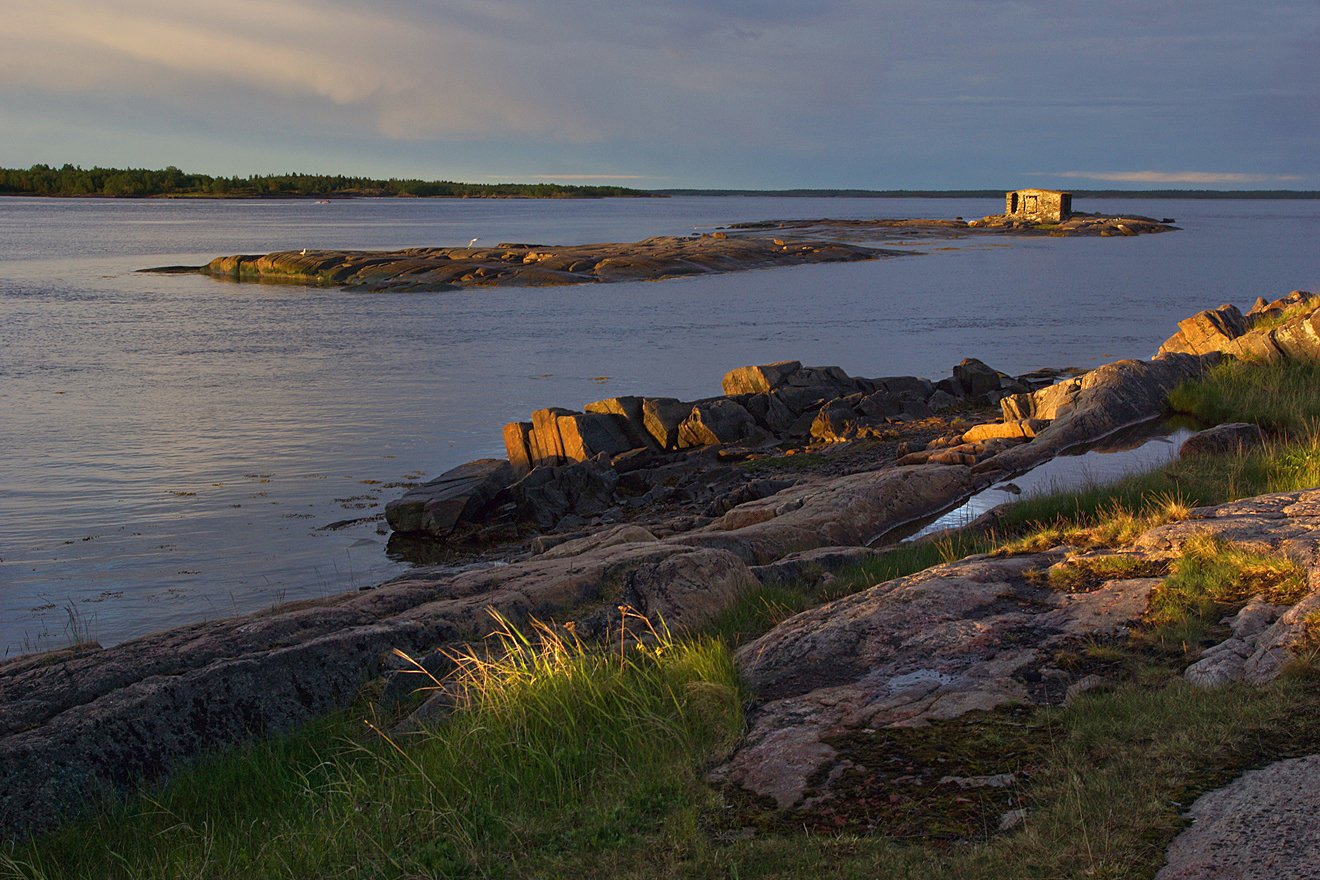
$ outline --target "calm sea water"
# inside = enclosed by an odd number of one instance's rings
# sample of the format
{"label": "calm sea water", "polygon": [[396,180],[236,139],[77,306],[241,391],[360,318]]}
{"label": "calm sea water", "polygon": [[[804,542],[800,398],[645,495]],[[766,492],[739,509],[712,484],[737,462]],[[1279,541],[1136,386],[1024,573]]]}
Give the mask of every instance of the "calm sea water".
{"label": "calm sea water", "polygon": [[733,366],[786,358],[840,365],[853,373],[940,375],[970,354],[1010,372],[1150,355],[1179,318],[1203,307],[1320,286],[1320,202],[1149,201],[1077,203],[1080,210],[1176,216],[1185,232],[1131,239],[1046,239],[926,245],[924,256],[858,264],[801,267],[654,283],[399,295],[222,283],[201,277],[138,275],[139,267],[205,261],[216,255],[295,248],[379,248],[515,241],[549,244],[631,240],[748,220],[797,217],[978,216],[1000,209],[995,201],[676,198],[608,201],[468,201],[206,202],[0,199],[0,655],[63,644],[74,627],[106,644],[169,626],[369,585],[406,567],[387,558],[376,522],[332,532],[318,529],[334,521],[373,515],[402,490],[389,485],[432,476],[467,459],[501,453],[499,426],[545,404],[570,406],[624,392],[693,397],[718,393],[721,374]]}

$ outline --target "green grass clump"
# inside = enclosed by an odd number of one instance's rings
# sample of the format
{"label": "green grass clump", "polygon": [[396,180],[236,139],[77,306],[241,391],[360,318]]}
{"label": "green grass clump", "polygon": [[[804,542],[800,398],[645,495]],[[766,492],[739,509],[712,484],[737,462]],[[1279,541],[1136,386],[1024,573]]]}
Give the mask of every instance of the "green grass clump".
{"label": "green grass clump", "polygon": [[1210,424],[1230,422],[1252,422],[1269,431],[1299,436],[1312,431],[1320,424],[1320,362],[1286,360],[1264,363],[1230,360],[1213,367],[1201,380],[1182,384],[1171,392],[1168,403],[1176,411],[1186,413]]}
{"label": "green grass clump", "polygon": [[1171,574],[1152,596],[1147,620],[1156,625],[1173,623],[1192,616],[1208,619],[1244,603],[1255,595],[1273,604],[1290,605],[1300,600],[1308,590],[1305,569],[1283,554],[1258,552],[1205,535],[1196,537],[1183,546],[1178,557],[1173,561]]}
{"label": "green grass clump", "polygon": [[310,726],[304,732],[204,762],[152,797],[142,797],[27,843],[0,850],[0,876],[31,878],[324,877],[515,877],[563,875],[647,839],[693,811],[701,758],[729,745],[741,726],[741,709],[730,652],[708,637],[678,643],[662,634],[649,645],[591,649],[567,632],[540,625],[527,635],[501,622],[493,656],[459,655],[457,710],[432,730],[399,739],[351,727],[343,719]]}

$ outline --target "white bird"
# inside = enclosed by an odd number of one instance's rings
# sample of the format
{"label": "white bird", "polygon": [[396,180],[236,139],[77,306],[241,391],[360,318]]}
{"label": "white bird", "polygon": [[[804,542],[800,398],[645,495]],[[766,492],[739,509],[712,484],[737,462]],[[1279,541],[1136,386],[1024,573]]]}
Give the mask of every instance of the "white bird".
{"label": "white bird", "polygon": [[475,237],[468,242],[467,247],[470,248],[480,239]]}
{"label": "white bird", "polygon": [[308,249],[304,248],[300,251],[300,255],[306,255]]}

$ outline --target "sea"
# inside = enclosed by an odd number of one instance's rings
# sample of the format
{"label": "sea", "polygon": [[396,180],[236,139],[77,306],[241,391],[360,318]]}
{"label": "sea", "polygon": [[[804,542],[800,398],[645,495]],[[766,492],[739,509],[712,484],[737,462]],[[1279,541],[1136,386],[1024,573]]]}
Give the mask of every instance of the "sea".
{"label": "sea", "polygon": [[653,282],[401,294],[224,282],[196,275],[141,275],[145,267],[201,264],[218,255],[307,248],[383,249],[511,242],[555,245],[691,234],[742,221],[814,218],[979,217],[1002,209],[999,200],[723,197],[602,200],[466,200],[374,199],[311,201],[0,199],[0,658],[90,638],[107,645],[165,628],[363,588],[408,571],[410,563],[387,552],[382,507],[411,485],[473,458],[503,455],[500,427],[546,405],[573,406],[622,393],[695,398],[719,393],[721,375],[735,366],[787,359],[840,366],[852,374],[942,376],[969,355],[1011,374],[1043,367],[1091,367],[1118,357],[1150,357],[1180,319],[1203,308],[1320,287],[1320,200],[1076,200],[1076,210],[1175,218],[1182,231],[1131,238],[999,238],[912,242],[916,255],[870,262],[781,268]]}

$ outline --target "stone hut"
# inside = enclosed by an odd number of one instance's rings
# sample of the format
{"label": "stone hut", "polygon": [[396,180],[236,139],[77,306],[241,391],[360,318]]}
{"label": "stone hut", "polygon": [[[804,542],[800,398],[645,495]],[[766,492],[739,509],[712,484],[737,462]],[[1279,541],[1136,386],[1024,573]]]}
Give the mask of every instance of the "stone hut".
{"label": "stone hut", "polygon": [[1006,202],[1005,217],[1044,222],[1060,223],[1071,216],[1071,193],[1067,192],[1038,189],[1025,189],[1006,192]]}

